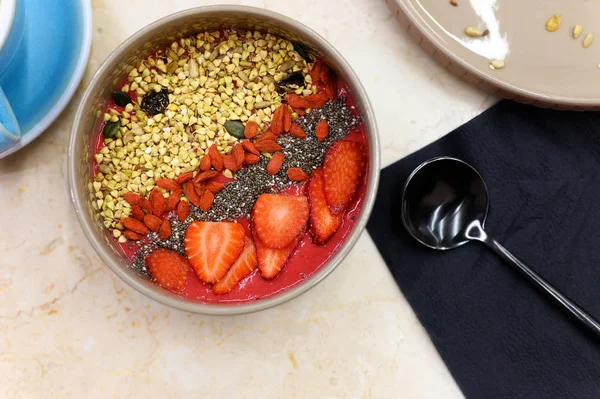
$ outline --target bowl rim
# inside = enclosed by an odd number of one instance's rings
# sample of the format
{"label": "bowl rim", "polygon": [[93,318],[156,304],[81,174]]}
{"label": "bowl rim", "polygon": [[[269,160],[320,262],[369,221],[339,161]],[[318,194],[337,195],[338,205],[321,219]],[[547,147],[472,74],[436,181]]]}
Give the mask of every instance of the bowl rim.
{"label": "bowl rim", "polygon": [[[248,6],[218,5],[191,8],[168,15],[147,25],[132,35],[111,52],[93,76],[78,106],[70,136],[67,160],[67,167],[70,195],[75,212],[85,235],[99,256],[120,279],[135,290],[156,301],[175,309],[207,315],[233,315],[246,314],[265,310],[284,303],[306,292],[317,285],[335,269],[349,253],[366,227],[367,222],[373,208],[379,182],[380,162],[380,145],[377,126],[372,106],[364,88],[354,71],[342,55],[330,44],[316,32],[296,20],[272,11]],[[362,106],[361,112],[369,138],[369,163],[366,192],[358,219],[350,233],[334,255],[321,267],[307,279],[282,292],[257,301],[226,304],[218,304],[195,301],[179,298],[170,293],[153,288],[125,270],[121,265],[112,261],[105,244],[92,234],[93,227],[83,215],[86,210],[82,205],[86,200],[79,195],[79,190],[75,189],[77,166],[77,162],[72,155],[75,149],[77,134],[86,111],[84,107],[104,72],[113,61],[122,57],[122,52],[146,34],[172,22],[190,15],[201,14],[210,12],[248,14],[291,26],[303,33],[327,53],[335,56],[337,62],[336,67],[340,68],[354,85],[353,94]]]}
{"label": "bowl rim", "polygon": [[[418,1],[410,0],[386,0],[391,8],[397,7],[406,17],[422,36],[417,38],[418,44],[424,40],[432,45],[436,50],[445,55],[453,62],[459,66],[467,73],[497,89],[491,93],[516,101],[531,103],[538,106],[563,107],[575,107],[582,110],[590,108],[595,109],[600,105],[600,96],[592,98],[568,96],[558,94],[544,93],[536,89],[531,89],[511,83],[499,77],[490,75],[487,69],[479,67],[460,55],[449,46],[443,36],[437,33],[431,26],[436,24],[430,24],[428,20],[434,20],[421,5]],[[446,69],[446,65],[439,63]],[[426,12],[420,12],[419,8]],[[458,77],[464,77],[458,73]]]}

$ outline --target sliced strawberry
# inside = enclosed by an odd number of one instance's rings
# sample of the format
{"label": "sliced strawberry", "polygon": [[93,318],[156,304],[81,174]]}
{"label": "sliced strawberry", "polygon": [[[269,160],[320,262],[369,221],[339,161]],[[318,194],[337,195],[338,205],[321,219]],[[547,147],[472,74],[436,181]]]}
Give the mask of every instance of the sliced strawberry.
{"label": "sliced strawberry", "polygon": [[245,240],[245,230],[243,226],[237,223],[225,222],[193,222],[187,229],[185,236],[185,250],[192,267],[200,279],[208,283],[215,283],[222,279],[239,256],[243,249]]}
{"label": "sliced strawberry", "polygon": [[366,154],[364,147],[356,142],[342,140],[336,142],[328,151],[325,158],[323,168],[323,179],[326,198],[331,211],[337,214],[344,210],[353,198],[360,184],[362,178],[365,172]]}
{"label": "sliced strawberry", "polygon": [[269,248],[278,249],[287,248],[306,226],[309,214],[309,207],[307,198],[304,196],[292,196],[273,194],[263,194],[257,199],[252,212],[252,216],[254,229],[259,240]]}
{"label": "sliced strawberry", "polygon": [[256,249],[258,261],[258,267],[262,277],[268,280],[275,278],[283,268],[296,247],[301,237],[296,237],[290,245],[282,249],[275,249],[269,248],[262,243],[259,239],[255,240]]}
{"label": "sliced strawberry", "polygon": [[308,185],[308,195],[310,207],[310,228],[314,242],[322,244],[329,240],[334,233],[338,230],[342,223],[343,217],[343,213],[333,214],[329,208],[326,199],[323,183],[322,170],[318,168],[311,176]]}
{"label": "sliced strawberry", "polygon": [[213,284],[213,292],[218,295],[228,294],[237,284],[254,270],[257,268],[258,264],[256,249],[252,239],[249,235],[246,235],[243,251],[224,277],[217,283]]}
{"label": "sliced strawberry", "polygon": [[186,284],[190,268],[188,261],[182,256],[170,250],[160,248],[154,250],[146,257],[145,262],[152,277],[161,286],[169,290],[176,292],[182,291]]}

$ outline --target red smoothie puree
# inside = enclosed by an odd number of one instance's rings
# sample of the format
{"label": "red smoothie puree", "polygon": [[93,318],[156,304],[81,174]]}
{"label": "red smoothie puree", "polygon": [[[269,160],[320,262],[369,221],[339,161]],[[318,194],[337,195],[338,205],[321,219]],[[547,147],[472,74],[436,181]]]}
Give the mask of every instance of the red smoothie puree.
{"label": "red smoothie puree", "polygon": [[[228,294],[218,295],[213,293],[211,285],[200,280],[191,268],[185,289],[176,294],[183,298],[209,303],[238,303],[267,298],[283,292],[299,284],[319,270],[337,251],[341,247],[352,230],[359,215],[366,190],[367,171],[354,199],[348,207],[345,213],[342,225],[325,245],[316,245],[311,241],[310,232],[306,233],[278,276],[272,280],[267,280],[261,277],[258,268],[245,278]],[[114,239],[114,244],[133,261],[136,251],[146,243],[147,239],[136,242],[128,242],[123,244]],[[360,115],[355,100],[345,84],[341,80],[338,84],[338,96],[346,96],[346,103],[354,115]],[[345,139],[360,143],[368,149],[368,141],[362,121]],[[294,195],[301,195],[305,193],[305,183],[285,188],[282,193]],[[97,125],[95,154],[99,152],[104,145],[104,139],[102,133],[102,122]],[[116,106],[112,99],[107,104],[105,112],[111,109],[122,111],[123,107]],[[246,218],[236,220],[250,230],[250,224]],[[224,183],[232,181],[221,175],[217,180]],[[93,169],[93,176],[98,172],[98,166],[94,160]],[[135,99],[135,93],[130,93],[131,97]]]}

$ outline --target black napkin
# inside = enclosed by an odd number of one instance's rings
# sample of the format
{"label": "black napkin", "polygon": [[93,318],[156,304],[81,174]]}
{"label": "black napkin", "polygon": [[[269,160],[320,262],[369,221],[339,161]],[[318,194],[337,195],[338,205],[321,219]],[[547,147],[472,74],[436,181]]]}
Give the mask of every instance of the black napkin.
{"label": "black napkin", "polygon": [[399,285],[464,394],[469,398],[600,398],[600,338],[595,337],[551,303],[482,244],[471,243],[449,252],[440,252],[424,248],[405,232],[400,219],[401,190],[410,172],[423,161],[442,155],[453,156],[468,162],[481,172],[489,188],[490,206],[486,227],[489,234],[591,314],[600,320],[600,117],[600,113],[559,112],[503,101],[447,136],[383,170],[377,200],[367,228]]}

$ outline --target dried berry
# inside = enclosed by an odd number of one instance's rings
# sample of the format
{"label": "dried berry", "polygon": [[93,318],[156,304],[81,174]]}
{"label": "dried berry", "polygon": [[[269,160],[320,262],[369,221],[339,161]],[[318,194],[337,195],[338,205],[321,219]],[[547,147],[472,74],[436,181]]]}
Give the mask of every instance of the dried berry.
{"label": "dried berry", "polygon": [[211,159],[209,155],[208,154],[204,156],[203,157],[200,163],[200,170],[204,172],[204,171],[208,171],[211,167]]}
{"label": "dried berry", "polygon": [[244,163],[250,165],[258,163],[260,159],[261,158],[257,155],[249,153],[248,152],[245,156]]}
{"label": "dried berry", "polygon": [[127,93],[120,91],[114,91],[113,94],[113,98],[114,102],[117,106],[124,107],[131,103],[132,103],[132,101],[130,97]]}
{"label": "dried berry", "polygon": [[293,123],[292,122],[289,133],[293,136],[301,139],[305,139],[306,138],[306,134],[302,128],[302,127],[297,124]]}
{"label": "dried berry", "polygon": [[138,205],[142,197],[138,194],[129,192],[127,194],[126,192],[123,196],[126,202],[127,202],[131,205]]}
{"label": "dried berry", "polygon": [[252,154],[259,155],[260,155],[260,152],[258,151],[253,143],[249,141],[245,141],[241,143],[244,150]]}
{"label": "dried berry", "polygon": [[326,120],[321,120],[317,125],[316,129],[315,134],[319,142],[323,141],[328,136],[329,132],[329,128],[328,124]]}
{"label": "dried berry", "polygon": [[287,172],[288,178],[293,181],[302,181],[306,180],[308,176],[307,175],[301,168],[289,168]]}
{"label": "dried berry", "polygon": [[172,232],[170,221],[164,220],[161,225],[158,232],[159,234],[159,238],[164,241],[168,239],[171,236]]}
{"label": "dried berry", "polygon": [[175,210],[180,200],[183,191],[182,189],[178,189],[173,191],[171,195],[167,198],[166,203],[165,211],[168,212]]}
{"label": "dried berry", "polygon": [[220,191],[225,187],[223,183],[218,182],[214,181],[208,181],[205,186],[206,189],[214,194]]}
{"label": "dried berry", "polygon": [[152,207],[150,202],[149,199],[142,197],[139,201],[139,205],[147,214],[151,214],[152,212]]}
{"label": "dried berry", "polygon": [[143,237],[143,235],[137,233],[131,230],[126,230],[123,232],[123,236],[129,240],[134,241],[138,241],[142,239]]}
{"label": "dried berry", "polygon": [[162,223],[162,219],[156,216],[152,215],[145,215],[143,221],[146,226],[151,230],[155,232],[158,232]]}
{"label": "dried berry", "polygon": [[286,97],[287,104],[288,103],[291,107],[296,108],[310,108],[310,103],[303,97],[296,94],[291,94]]}
{"label": "dried berry", "polygon": [[138,205],[132,205],[131,207],[132,211],[131,212],[131,216],[138,220],[143,221],[144,215],[145,217],[144,212],[140,206]]}
{"label": "dried berry", "polygon": [[282,166],[285,158],[284,154],[281,152],[276,152],[271,159],[267,165],[267,173],[270,175],[274,175],[278,173]]}
{"label": "dried berry", "polygon": [[203,180],[202,182],[192,182],[196,193],[200,195],[206,190],[206,184]]}
{"label": "dried berry", "polygon": [[125,228],[135,232],[136,233],[144,235],[144,234],[148,234],[150,231],[146,225],[140,221],[136,219],[129,217],[122,219],[121,222]]}
{"label": "dried berry", "polygon": [[163,113],[166,108],[169,104],[168,90],[163,90],[159,92],[152,91],[152,92],[146,94],[142,100],[141,109],[145,111],[148,115],[155,115]]}
{"label": "dried berry", "polygon": [[184,222],[189,215],[190,214],[190,210],[189,203],[186,201],[181,201],[178,206],[177,209],[177,214],[179,221]]}
{"label": "dried berry", "polygon": [[218,151],[217,147],[214,143],[209,149],[208,154],[210,156],[210,160],[212,165],[217,171],[221,171],[223,168],[223,155]]}
{"label": "dried berry", "polygon": [[199,207],[203,212],[207,212],[209,210],[212,205],[214,201],[214,197],[213,193],[207,190],[201,195],[200,199],[200,203]]}
{"label": "dried berry", "polygon": [[224,158],[223,164],[225,169],[227,169],[233,172],[239,170],[235,157],[232,155],[225,155]]}
{"label": "dried berry", "polygon": [[161,216],[164,212],[166,208],[166,200],[160,191],[155,187],[151,192],[149,198],[152,210],[152,214],[157,216]]}
{"label": "dried berry", "polygon": [[196,191],[194,187],[193,182],[188,182],[183,184],[183,190],[185,195],[189,201],[189,202],[198,207],[200,203],[200,197]]}
{"label": "dried berry", "polygon": [[209,170],[198,174],[194,179],[194,182],[198,183],[215,177],[219,175],[219,172],[213,170]]}
{"label": "dried berry", "polygon": [[[176,180],[177,183],[182,184],[192,179],[193,177],[193,172],[187,172],[178,176]],[[210,169],[210,166],[209,167]]]}
{"label": "dried berry", "polygon": [[235,145],[232,151],[232,154],[239,169],[242,165],[244,160],[245,154],[243,146],[239,144],[238,144],[236,145]]}
{"label": "dried berry", "polygon": [[256,136],[259,130],[259,127],[257,123],[253,121],[248,121],[245,127],[244,133],[244,137],[248,139],[250,139]]}
{"label": "dried berry", "polygon": [[327,94],[323,94],[319,93],[317,94],[313,94],[306,97],[305,98],[308,103],[310,108],[320,108],[328,102],[329,98]]}
{"label": "dried berry", "polygon": [[276,141],[278,137],[278,136],[271,132],[272,131],[267,131],[258,137],[255,141],[255,147],[259,142],[266,141]]}
{"label": "dried berry", "polygon": [[284,119],[286,106],[282,104],[273,114],[270,129],[273,133],[277,135],[281,134],[284,130]]}
{"label": "dried berry", "polygon": [[177,190],[181,188],[179,184],[175,181],[170,179],[161,178],[156,181],[157,186],[166,190],[171,191]]}
{"label": "dried berry", "polygon": [[320,74],[323,67],[323,63],[321,60],[317,60],[309,74],[311,76],[313,85],[318,85],[320,82]]}
{"label": "dried berry", "polygon": [[265,140],[255,143],[256,148],[261,152],[265,152],[269,153],[272,152],[279,151],[283,148],[282,147],[274,141],[270,140]]}
{"label": "dried berry", "polygon": [[290,109],[286,106],[284,106],[283,121],[283,128],[284,132],[289,132],[291,127],[292,121],[292,114]]}
{"label": "dried berry", "polygon": [[295,112],[299,115],[297,116],[304,116],[306,114],[306,110],[301,108],[293,108],[294,112]]}

